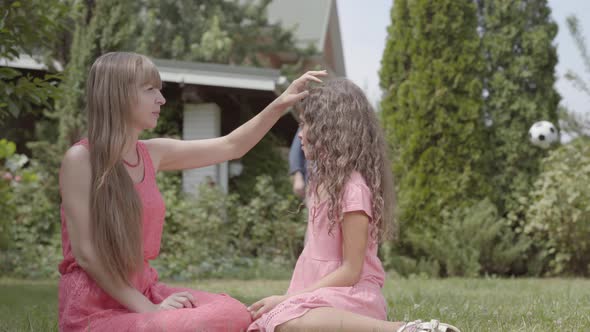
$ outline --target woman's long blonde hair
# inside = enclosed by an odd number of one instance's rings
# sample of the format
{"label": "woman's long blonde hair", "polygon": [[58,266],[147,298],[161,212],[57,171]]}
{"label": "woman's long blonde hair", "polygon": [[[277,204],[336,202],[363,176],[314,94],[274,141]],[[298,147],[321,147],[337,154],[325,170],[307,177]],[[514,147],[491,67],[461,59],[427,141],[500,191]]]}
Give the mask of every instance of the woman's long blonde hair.
{"label": "woman's long blonde hair", "polygon": [[93,243],[100,261],[113,278],[129,284],[133,273],[138,271],[143,264],[142,229],[142,205],[132,180],[122,162],[123,149],[127,145],[131,132],[131,108],[138,100],[137,92],[139,86],[148,83],[161,86],[160,76],[155,66],[147,57],[138,54],[122,52],[115,52],[101,55],[91,67],[86,86],[88,125],[88,139],[91,152],[92,183],[90,197],[91,228]]}
{"label": "woman's long blonde hair", "polygon": [[297,107],[303,120],[307,125],[306,139],[307,143],[309,184],[307,193],[315,193],[317,198],[320,187],[328,195],[328,215],[331,232],[336,223],[342,221],[342,198],[345,185],[353,172],[358,171],[364,178],[372,194],[372,215],[370,231],[371,239],[378,241],[392,238],[396,226],[393,215],[395,201],[392,176],[383,133],[374,111],[362,90],[348,79],[334,79],[310,90],[309,94]]}

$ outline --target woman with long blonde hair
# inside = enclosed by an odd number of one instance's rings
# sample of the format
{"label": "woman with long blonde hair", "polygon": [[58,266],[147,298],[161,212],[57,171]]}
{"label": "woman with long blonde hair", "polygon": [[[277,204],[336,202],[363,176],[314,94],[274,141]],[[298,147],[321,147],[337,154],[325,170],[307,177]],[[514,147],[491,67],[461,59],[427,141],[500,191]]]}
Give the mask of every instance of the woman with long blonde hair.
{"label": "woman with long blonde hair", "polygon": [[306,245],[296,264],[289,288],[284,295],[271,296],[256,302],[248,308],[255,320],[247,331],[340,331],[457,332],[458,328],[434,320],[427,322],[387,322],[387,304],[382,293],[385,273],[377,254],[379,241],[392,238],[395,228],[393,213],[394,204],[393,181],[384,138],[375,114],[362,90],[348,79],[335,79],[310,90],[309,95],[299,105],[302,121],[299,134],[303,151],[308,164],[309,183],[306,197],[309,210]]}
{"label": "woman with long blonde hair", "polygon": [[245,306],[238,301],[224,294],[213,294],[196,290],[170,287],[158,281],[158,275],[149,262],[158,256],[165,213],[164,203],[155,181],[155,172],[202,167],[242,157],[267,133],[289,106],[305,97],[309,93],[304,89],[308,81],[318,81],[326,72],[308,72],[292,83],[285,92],[252,119],[226,136],[211,139],[187,141],[161,138],[142,141],[137,138],[143,130],[154,128],[165,100],[161,93],[161,80],[157,69],[147,57],[135,53],[115,52],[100,56],[91,67],[86,88],[88,123],[88,138],[77,143],[68,150],[63,158],[60,174],[63,260],[59,266],[59,328],[63,331],[134,331],[138,330],[173,331],[237,331],[245,329],[252,320]]}

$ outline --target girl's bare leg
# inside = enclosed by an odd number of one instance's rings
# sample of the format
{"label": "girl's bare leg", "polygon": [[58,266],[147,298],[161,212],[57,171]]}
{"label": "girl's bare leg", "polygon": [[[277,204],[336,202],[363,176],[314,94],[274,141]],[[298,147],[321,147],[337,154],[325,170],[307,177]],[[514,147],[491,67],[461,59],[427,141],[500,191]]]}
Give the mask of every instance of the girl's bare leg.
{"label": "girl's bare leg", "polygon": [[284,323],[277,327],[277,332],[314,331],[333,331],[344,332],[348,331],[355,332],[373,332],[396,331],[405,323],[401,322],[391,322],[368,317],[342,310],[328,307],[323,307],[310,310],[302,316]]}

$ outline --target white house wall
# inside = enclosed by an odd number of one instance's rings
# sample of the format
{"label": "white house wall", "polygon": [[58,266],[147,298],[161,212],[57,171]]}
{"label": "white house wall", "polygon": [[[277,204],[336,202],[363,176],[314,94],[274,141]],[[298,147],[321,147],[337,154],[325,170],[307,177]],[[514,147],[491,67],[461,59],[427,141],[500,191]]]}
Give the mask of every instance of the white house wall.
{"label": "white house wall", "polygon": [[[184,104],[183,139],[186,140],[203,139],[219,137],[221,134],[221,109],[215,104],[209,102],[204,104]],[[213,182],[218,185],[226,192],[228,183],[228,169],[227,162],[219,164],[196,169],[183,171],[183,179],[182,183],[183,191],[191,194],[198,195],[198,186],[203,183],[208,183]]]}

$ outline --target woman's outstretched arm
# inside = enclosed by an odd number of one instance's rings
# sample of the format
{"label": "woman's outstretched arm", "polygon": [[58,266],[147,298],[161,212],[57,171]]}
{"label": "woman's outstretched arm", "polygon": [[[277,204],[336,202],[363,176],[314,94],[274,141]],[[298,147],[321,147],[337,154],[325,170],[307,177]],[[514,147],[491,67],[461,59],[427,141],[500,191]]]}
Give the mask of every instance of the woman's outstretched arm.
{"label": "woman's outstretched arm", "polygon": [[328,74],[324,71],[310,71],[298,78],[288,87],[286,91],[253,118],[225,136],[216,138],[199,140],[182,140],[159,138],[148,140],[146,144],[150,151],[154,166],[158,170],[177,170],[203,167],[234,159],[240,158],[257,144],[279,119],[289,107],[309,94],[306,87],[308,82],[321,82],[319,78]]}

